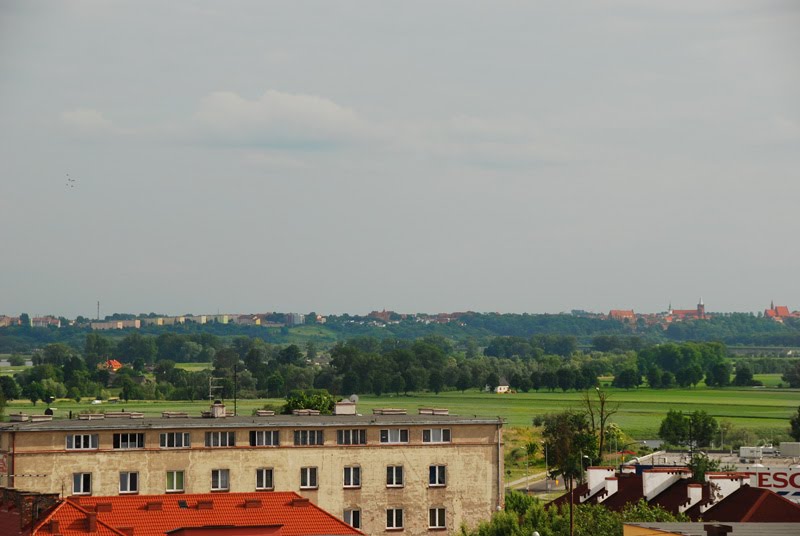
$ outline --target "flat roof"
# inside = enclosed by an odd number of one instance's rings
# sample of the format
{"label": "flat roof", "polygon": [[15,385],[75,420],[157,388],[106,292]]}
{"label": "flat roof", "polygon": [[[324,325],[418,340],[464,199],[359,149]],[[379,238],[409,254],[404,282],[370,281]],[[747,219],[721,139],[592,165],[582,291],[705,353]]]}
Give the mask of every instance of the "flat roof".
{"label": "flat roof", "polygon": [[473,417],[454,415],[325,415],[313,416],[276,415],[272,416],[245,416],[210,418],[203,417],[165,418],[147,418],[133,419],[117,417],[87,420],[81,419],[55,419],[51,421],[35,422],[0,422],[0,431],[48,431],[71,430],[168,429],[240,428],[281,428],[358,427],[443,425],[491,425],[504,424],[505,420],[501,418]]}

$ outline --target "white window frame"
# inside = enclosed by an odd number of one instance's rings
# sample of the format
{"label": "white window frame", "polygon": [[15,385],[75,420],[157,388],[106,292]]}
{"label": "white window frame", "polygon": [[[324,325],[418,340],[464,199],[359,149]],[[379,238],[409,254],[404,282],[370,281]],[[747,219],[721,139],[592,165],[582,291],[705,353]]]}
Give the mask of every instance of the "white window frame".
{"label": "white window frame", "polygon": [[317,445],[324,445],[324,434],[323,430],[294,430],[294,445],[298,446]]}
{"label": "white window frame", "polygon": [[[260,468],[256,469],[256,491],[270,490],[274,490],[274,471],[272,467],[268,468]],[[269,485],[267,485],[267,474],[268,476]]]}
{"label": "white window frame", "polygon": [[229,469],[213,469],[211,473],[211,491],[228,491],[230,488],[230,473]]}
{"label": "white window frame", "polygon": [[361,488],[361,466],[345,466],[343,473],[343,488]]}
{"label": "white window frame", "polygon": [[[185,472],[182,470],[170,470],[166,472],[166,482],[165,491],[168,493],[184,492],[185,488]],[[170,480],[172,480],[172,487],[170,487]],[[180,480],[180,486],[178,486],[178,480]]]}
{"label": "white window frame", "polygon": [[433,464],[429,466],[429,487],[445,487],[447,484],[447,466],[439,464]]}
{"label": "white window frame", "polygon": [[451,430],[448,428],[435,428],[431,429],[423,429],[423,443],[451,443]]}
{"label": "white window frame", "polygon": [[387,470],[386,487],[399,488],[404,486],[404,473],[402,465],[387,465]]}
{"label": "white window frame", "polygon": [[352,508],[348,509],[345,509],[343,513],[343,518],[344,522],[354,528],[359,529],[361,528],[361,510],[358,508]]}
{"label": "white window frame", "polygon": [[366,434],[366,429],[342,429],[337,431],[337,445],[367,445]]}
{"label": "white window frame", "polygon": [[[188,432],[166,432],[160,434],[160,447],[172,449],[175,448],[191,448],[190,433]],[[172,445],[169,445],[171,439]]]}
{"label": "white window frame", "polygon": [[409,430],[401,428],[394,428],[390,429],[380,429],[380,442],[384,444],[403,444],[409,442]]}
{"label": "white window frame", "polygon": [[119,472],[119,494],[137,494],[139,491],[139,473],[134,471],[129,472]]}
{"label": "white window frame", "polygon": [[267,446],[280,446],[279,430],[251,430],[249,436],[250,446],[256,447]]}
{"label": "white window frame", "polygon": [[446,509],[442,507],[429,508],[429,529],[446,529]]}
{"label": "white window frame", "polygon": [[402,508],[388,508],[386,511],[386,530],[398,530],[404,528],[403,521],[404,513]]}
{"label": "white window frame", "polygon": [[99,446],[99,434],[67,434],[65,448],[68,450],[97,450]]}
{"label": "white window frame", "polygon": [[139,432],[135,432],[133,433],[114,433],[112,439],[112,448],[116,450],[131,449],[140,449],[145,447],[144,436],[146,434]]}
{"label": "white window frame", "polygon": [[235,431],[211,431],[205,433],[205,446],[210,448],[235,447]]}
{"label": "white window frame", "polygon": [[318,489],[319,485],[318,478],[318,474],[317,467],[301,467],[300,474],[300,489]]}
{"label": "white window frame", "polygon": [[83,473],[73,473],[73,488],[72,486],[73,495],[91,495],[92,491],[92,473],[81,472]]}

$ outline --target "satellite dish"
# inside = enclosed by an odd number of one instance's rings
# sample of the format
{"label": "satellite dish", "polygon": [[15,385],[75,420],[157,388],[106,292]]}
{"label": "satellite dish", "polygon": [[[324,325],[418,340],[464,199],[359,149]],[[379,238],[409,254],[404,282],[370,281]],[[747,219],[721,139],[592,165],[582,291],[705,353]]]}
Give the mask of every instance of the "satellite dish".
{"label": "satellite dish", "polygon": [[352,394],[349,398],[350,401],[354,403],[358,403],[359,399],[359,396],[356,394]]}

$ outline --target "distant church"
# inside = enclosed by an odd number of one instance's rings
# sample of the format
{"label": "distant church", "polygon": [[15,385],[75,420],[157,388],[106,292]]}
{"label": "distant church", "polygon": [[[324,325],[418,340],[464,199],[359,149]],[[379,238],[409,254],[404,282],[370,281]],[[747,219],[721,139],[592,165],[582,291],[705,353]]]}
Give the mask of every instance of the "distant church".
{"label": "distant church", "polygon": [[697,305],[696,309],[689,309],[685,310],[681,309],[673,310],[670,302],[667,317],[668,322],[674,321],[691,320],[704,320],[709,318],[706,314],[703,301],[701,296]]}

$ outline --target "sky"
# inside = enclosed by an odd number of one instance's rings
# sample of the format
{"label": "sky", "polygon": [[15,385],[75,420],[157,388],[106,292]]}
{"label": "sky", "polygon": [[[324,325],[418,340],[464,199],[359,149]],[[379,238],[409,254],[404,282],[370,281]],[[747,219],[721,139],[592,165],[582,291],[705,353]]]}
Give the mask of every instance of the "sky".
{"label": "sky", "polygon": [[630,308],[643,313],[693,307],[702,296],[708,311],[762,311],[771,300],[800,310],[800,218],[800,2],[716,0],[525,2],[417,1],[215,2],[3,0],[0,7],[0,314],[90,315],[117,312],[197,313],[282,311],[362,314],[383,308],[403,312],[486,311],[533,313]]}

